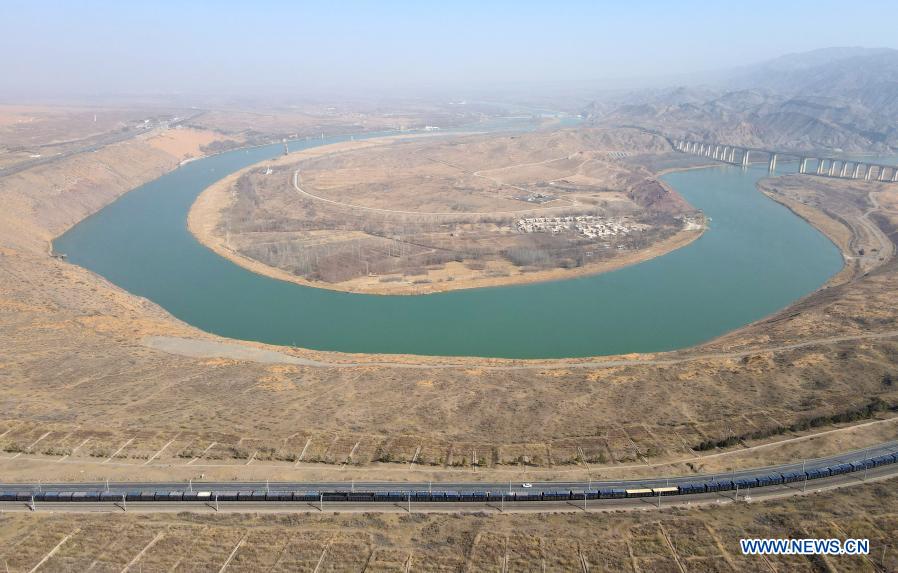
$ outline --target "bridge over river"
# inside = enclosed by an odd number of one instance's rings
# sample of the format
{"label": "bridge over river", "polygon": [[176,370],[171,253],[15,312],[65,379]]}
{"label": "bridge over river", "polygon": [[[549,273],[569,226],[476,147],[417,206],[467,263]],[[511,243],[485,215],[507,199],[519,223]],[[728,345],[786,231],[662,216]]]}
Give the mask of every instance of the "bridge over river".
{"label": "bridge over river", "polygon": [[852,159],[817,156],[795,152],[773,150],[716,143],[701,142],[683,139],[669,139],[672,146],[678,151],[709,158],[729,164],[747,167],[752,163],[753,157],[760,157],[766,160],[769,172],[775,172],[778,159],[788,157],[796,159],[799,163],[799,173],[818,176],[843,179],[898,183],[898,167]]}

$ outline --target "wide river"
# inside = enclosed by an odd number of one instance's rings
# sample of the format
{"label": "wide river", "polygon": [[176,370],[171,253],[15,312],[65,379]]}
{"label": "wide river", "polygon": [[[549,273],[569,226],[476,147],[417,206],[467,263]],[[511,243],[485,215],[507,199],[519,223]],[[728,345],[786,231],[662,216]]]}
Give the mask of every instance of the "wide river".
{"label": "wide river", "polygon": [[[219,256],[198,243],[186,227],[187,214],[194,200],[205,188],[230,173],[283,152],[281,144],[245,150],[239,150],[192,162],[127,194],[79,224],[55,241],[55,250],[131,292],[154,301],[185,322],[226,337],[333,351],[526,358],[575,357],[669,350],[694,345],[771,314],[821,286],[843,266],[839,250],[816,229],[755,189],[755,182],[766,174],[766,167],[740,168],[726,166],[668,174],[664,179],[711,219],[710,228],[697,241],[667,255],[610,273],[547,283],[467,290],[419,296],[382,296],[345,293],[301,286],[257,275]],[[327,140],[291,143],[291,150],[349,139],[336,137]]]}

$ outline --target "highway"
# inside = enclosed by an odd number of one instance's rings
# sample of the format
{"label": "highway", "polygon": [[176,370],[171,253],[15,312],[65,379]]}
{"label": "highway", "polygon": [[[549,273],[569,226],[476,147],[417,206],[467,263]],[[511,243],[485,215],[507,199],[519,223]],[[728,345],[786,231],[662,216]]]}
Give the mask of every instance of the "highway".
{"label": "highway", "polygon": [[[40,500],[49,493],[100,492],[108,499],[103,501],[42,501],[34,504],[39,509],[86,511],[130,508],[145,511],[168,511],[214,509],[212,501],[220,497],[237,499],[237,491],[241,494],[241,501],[221,501],[214,506],[250,511],[311,511],[326,506],[343,511],[392,511],[407,504],[396,502],[396,497],[388,501],[353,501],[328,499],[327,495],[339,492],[365,492],[403,494],[398,498],[409,500],[420,510],[447,511],[477,510],[500,504],[505,509],[545,511],[580,507],[579,495],[600,490],[664,488],[680,485],[746,480],[776,474],[801,473],[898,453],[898,440],[870,447],[806,461],[724,473],[609,481],[564,481],[536,482],[526,485],[515,482],[400,482],[369,481],[273,482],[246,481],[110,482],[0,483],[0,495],[6,495],[8,500],[0,502],[0,509],[20,509],[30,506],[32,493]],[[868,480],[898,476],[898,463],[889,463],[868,469],[810,480],[805,478],[789,483],[743,489],[741,494],[755,498],[774,497],[827,488],[856,484]],[[659,503],[709,503],[737,497],[739,493],[727,491],[619,499],[591,499],[585,502],[599,508],[643,508]],[[481,501],[414,501],[414,492],[452,493],[465,494],[479,493]],[[563,492],[571,492],[571,499],[544,501],[524,501],[506,502],[505,498],[513,495]],[[262,494],[285,492],[304,492],[307,501],[264,501],[265,495],[250,497],[252,491]],[[182,492],[207,492],[205,500],[181,501]],[[161,492],[166,501],[155,500],[151,492]],[[135,501],[145,492],[150,492],[149,501]],[[179,492],[175,500],[168,501],[168,492]],[[118,500],[119,496],[128,496],[127,504]],[[317,503],[308,501],[309,497],[321,500]]]}

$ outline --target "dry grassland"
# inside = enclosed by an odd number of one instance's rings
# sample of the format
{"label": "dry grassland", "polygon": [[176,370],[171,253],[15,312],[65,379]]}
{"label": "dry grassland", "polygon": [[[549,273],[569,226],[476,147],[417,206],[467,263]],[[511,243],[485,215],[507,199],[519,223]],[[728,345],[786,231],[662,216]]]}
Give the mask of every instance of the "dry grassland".
{"label": "dry grassland", "polygon": [[[352,356],[270,348],[290,357],[355,365],[336,368],[298,364],[279,364],[213,354],[192,356],[160,350],[144,343],[151,335],[216,342],[214,338],[175,320],[153,304],[122,291],[85,270],[46,256],[46,241],[127,190],[175,166],[182,158],[154,147],[151,134],[0,179],[0,384],[5,388],[0,403],[0,468],[14,479],[213,475],[271,476],[380,475],[418,479],[420,475],[624,476],[659,471],[655,463],[679,472],[746,465],[838,450],[897,437],[891,421],[754,451],[746,447],[833,429],[831,415],[889,418],[898,400],[898,299],[895,288],[898,268],[893,257],[858,253],[883,253],[882,237],[894,241],[898,218],[896,190],[886,185],[845,186],[808,178],[775,181],[791,201],[806,202],[808,217],[863,259],[846,277],[783,312],[698,348],[660,355],[530,363],[495,360]],[[701,444],[731,440],[729,449],[696,450]],[[865,197],[872,188],[878,207]]]}

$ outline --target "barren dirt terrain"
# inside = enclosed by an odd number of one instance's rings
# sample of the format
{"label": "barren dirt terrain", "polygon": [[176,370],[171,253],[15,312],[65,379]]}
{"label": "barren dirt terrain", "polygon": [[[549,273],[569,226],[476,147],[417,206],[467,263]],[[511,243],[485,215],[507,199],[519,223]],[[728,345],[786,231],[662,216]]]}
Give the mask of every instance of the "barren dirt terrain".
{"label": "barren dirt terrain", "polygon": [[[734,572],[893,571],[898,569],[898,497],[895,480],[775,502],[740,502],[711,508],[655,510],[628,513],[486,514],[211,514],[139,514],[122,512],[98,514],[7,513],[0,518],[0,558],[13,573],[37,570],[51,572],[88,571],[359,571],[479,571],[502,572],[537,571],[622,572]],[[867,538],[871,553],[863,556],[743,556],[739,546],[740,538]]]}
{"label": "barren dirt terrain", "polygon": [[627,155],[665,151],[665,140],[630,130],[592,129],[543,132],[511,136],[484,135],[446,138],[392,138],[337,145],[305,152],[244,170],[205,191],[191,212],[190,227],[200,240],[222,255],[257,272],[298,283],[339,290],[383,294],[412,294],[564,278],[606,271],[664,254],[699,237],[703,226],[703,217],[672,190],[644,169],[621,161]]}
{"label": "barren dirt terrain", "polygon": [[175,166],[185,157],[160,150],[161,140],[190,129],[154,132],[0,178],[0,382],[4,389],[0,407],[0,469],[13,480],[220,475],[303,477],[381,475],[395,478],[446,475],[475,479],[488,476],[626,476],[666,468],[681,473],[721,467],[742,467],[854,447],[898,437],[894,418],[898,397],[898,266],[888,247],[898,223],[898,189],[894,186],[843,182],[796,176],[766,182],[763,187],[826,231],[853,259],[838,280],[782,312],[701,347],[663,354],[539,362],[448,358],[357,356],[303,351],[218,339],[177,321],[151,303],[117,289],[98,276],[47,254],[47,240],[137,185]]}

